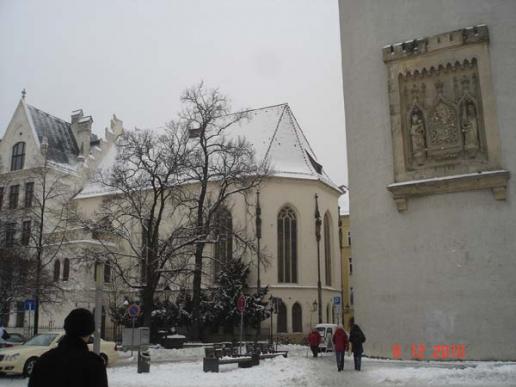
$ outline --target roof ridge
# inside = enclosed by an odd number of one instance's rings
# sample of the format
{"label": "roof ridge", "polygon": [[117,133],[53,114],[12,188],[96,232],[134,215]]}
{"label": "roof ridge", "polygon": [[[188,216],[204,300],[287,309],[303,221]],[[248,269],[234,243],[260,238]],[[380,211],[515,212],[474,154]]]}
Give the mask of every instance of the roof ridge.
{"label": "roof ridge", "polygon": [[[277,121],[276,126],[276,127],[273,134],[270,139],[269,144],[266,151],[264,155],[264,160],[267,160],[267,158],[271,149],[273,143],[279,129],[279,127],[285,111],[288,106],[288,104],[283,104],[287,106],[285,107],[284,107]],[[277,106],[282,106],[280,105],[274,105]]]}
{"label": "roof ridge", "polygon": [[317,161],[317,156],[312,148],[310,143],[307,138],[297,120],[294,113],[289,109],[290,110],[290,114],[294,121],[295,121],[295,125],[300,132],[309,148],[312,154],[315,158]]}
{"label": "roof ridge", "polygon": [[39,112],[43,113],[55,119],[63,122],[69,125],[71,125],[71,123],[49,113],[32,105],[28,104],[27,105],[27,106],[36,110]]}
{"label": "roof ridge", "polygon": [[237,111],[235,112],[229,113],[225,115],[219,116],[221,117],[225,117],[237,114],[248,113],[260,110],[262,110],[279,107],[284,106],[288,106],[288,103],[286,102],[284,103],[282,103],[268,106],[251,109]]}
{"label": "roof ridge", "polygon": [[[289,108],[287,108],[289,118],[293,127],[295,136],[299,146],[301,154],[305,163],[309,169],[310,170],[314,173],[318,175],[319,175],[309,160],[307,160],[307,153],[305,148],[301,142],[299,138],[298,129],[300,130],[300,129],[294,122],[293,118],[293,114]],[[311,151],[311,148],[306,138],[303,133],[303,136]]]}

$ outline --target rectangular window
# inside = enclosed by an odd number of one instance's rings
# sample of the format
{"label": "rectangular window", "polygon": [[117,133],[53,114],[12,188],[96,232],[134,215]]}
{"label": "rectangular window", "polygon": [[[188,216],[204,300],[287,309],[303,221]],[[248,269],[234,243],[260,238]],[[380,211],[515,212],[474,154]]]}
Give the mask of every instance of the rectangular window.
{"label": "rectangular window", "polygon": [[5,226],[5,247],[14,247],[16,228],[16,223],[7,223]]}
{"label": "rectangular window", "polygon": [[4,189],[4,187],[0,187],[0,210],[2,209],[3,205]]}
{"label": "rectangular window", "polygon": [[348,246],[351,246],[351,234],[349,230],[348,233]]}
{"label": "rectangular window", "polygon": [[28,245],[30,241],[31,231],[31,222],[29,219],[28,221],[24,221],[22,225],[22,236],[21,241],[22,245],[26,246]]}
{"label": "rectangular window", "polygon": [[34,192],[34,183],[32,182],[28,182],[30,183],[26,183],[25,188],[25,208],[29,208],[32,207],[33,196]]}
{"label": "rectangular window", "polygon": [[17,307],[16,320],[16,326],[17,328],[21,328],[24,327],[25,310],[25,306],[23,301],[16,303]]}
{"label": "rectangular window", "polygon": [[9,200],[9,208],[12,209],[16,209],[18,205],[19,187],[19,185],[15,185],[10,187]]}
{"label": "rectangular window", "polygon": [[353,273],[352,258],[353,257],[349,257],[349,274],[352,275]]}
{"label": "rectangular window", "polygon": [[104,265],[104,283],[110,283],[111,281],[111,268],[110,264],[106,263]]}

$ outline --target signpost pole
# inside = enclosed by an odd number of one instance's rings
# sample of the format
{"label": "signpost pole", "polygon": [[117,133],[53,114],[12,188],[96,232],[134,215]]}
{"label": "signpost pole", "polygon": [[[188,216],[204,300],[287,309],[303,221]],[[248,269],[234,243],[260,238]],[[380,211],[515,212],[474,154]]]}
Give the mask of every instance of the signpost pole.
{"label": "signpost pole", "polygon": [[131,358],[133,355],[134,341],[134,337],[135,321],[135,317],[132,317],[132,325],[131,342]]}
{"label": "signpost pole", "polygon": [[134,342],[135,321],[137,317],[138,316],[139,316],[141,311],[139,305],[135,304],[131,304],[128,308],[128,313],[131,318],[132,323],[131,336],[131,357],[133,356]]}
{"label": "signpost pole", "polygon": [[238,297],[237,302],[237,309],[240,313],[241,314],[240,329],[240,337],[239,354],[243,353],[242,352],[243,332],[243,317],[246,305],[246,301],[245,296],[242,294]]}
{"label": "signpost pole", "polygon": [[243,311],[239,314],[241,314],[240,329],[240,343],[239,352],[240,356],[242,354],[242,350],[243,334],[243,317],[244,313]]}

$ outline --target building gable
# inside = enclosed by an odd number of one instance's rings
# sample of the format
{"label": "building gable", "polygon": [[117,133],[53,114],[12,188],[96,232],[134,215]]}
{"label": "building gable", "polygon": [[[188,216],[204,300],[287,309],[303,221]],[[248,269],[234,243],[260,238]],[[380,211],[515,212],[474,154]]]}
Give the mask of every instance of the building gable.
{"label": "building gable", "polygon": [[39,164],[40,150],[40,142],[33,126],[31,118],[23,99],[21,99],[5,131],[0,144],[0,173],[5,173],[11,171],[11,162],[12,148],[17,142],[25,142],[25,163],[24,168],[30,168]]}

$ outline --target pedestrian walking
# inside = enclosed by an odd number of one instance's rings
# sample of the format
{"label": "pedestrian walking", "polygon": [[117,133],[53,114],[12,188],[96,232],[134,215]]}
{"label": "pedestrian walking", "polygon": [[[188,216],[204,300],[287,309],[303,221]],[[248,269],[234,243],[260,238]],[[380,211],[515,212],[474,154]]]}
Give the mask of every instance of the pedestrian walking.
{"label": "pedestrian walking", "polygon": [[314,357],[318,357],[319,350],[319,346],[321,342],[321,336],[317,330],[313,329],[311,333],[308,336],[308,342]]}
{"label": "pedestrian walking", "polygon": [[353,352],[355,370],[360,371],[361,369],[361,359],[363,351],[363,343],[367,340],[363,332],[359,326],[355,322],[353,317],[350,321],[352,326],[350,332],[349,342],[351,343],[352,352]]}
{"label": "pedestrian walking", "polygon": [[107,387],[108,383],[105,365],[101,357],[89,350],[87,343],[95,329],[94,315],[86,309],[79,308],[70,312],[64,322],[65,335],[56,348],[49,350],[40,357],[35,365],[29,381],[28,387]]}
{"label": "pedestrian walking", "polygon": [[339,325],[336,330],[333,336],[334,351],[335,351],[338,370],[340,373],[344,368],[344,354],[348,347],[348,337],[346,333],[341,325]]}

